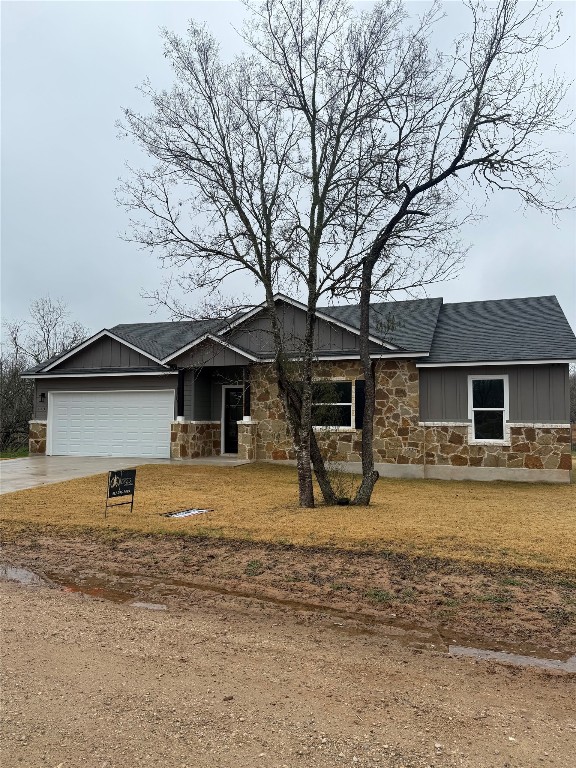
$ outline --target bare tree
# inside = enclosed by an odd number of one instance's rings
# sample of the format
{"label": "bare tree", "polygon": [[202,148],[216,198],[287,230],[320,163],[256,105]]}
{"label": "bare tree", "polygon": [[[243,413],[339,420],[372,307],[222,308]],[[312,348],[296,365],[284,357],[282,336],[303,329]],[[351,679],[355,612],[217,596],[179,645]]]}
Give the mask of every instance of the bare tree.
{"label": "bare tree", "polygon": [[27,441],[28,423],[32,416],[33,408],[33,384],[30,380],[21,378],[22,373],[29,367],[42,362],[66,351],[80,342],[88,335],[88,330],[78,323],[68,321],[69,311],[61,299],[52,300],[48,297],[43,297],[30,303],[28,319],[5,322],[0,359],[0,450],[12,450],[20,447]]}
{"label": "bare tree", "polygon": [[[543,205],[542,185],[555,160],[535,144],[543,132],[560,126],[557,110],[564,89],[556,79],[544,85],[533,79],[534,54],[552,40],[552,28],[523,31],[539,18],[535,8],[518,15],[515,0],[502,0],[494,13],[484,16],[479,4],[471,4],[471,36],[459,39],[450,53],[433,52],[428,38],[440,15],[437,5],[410,27],[405,4],[398,0],[375,4],[370,10],[356,14],[345,0],[269,0],[248,5],[251,15],[243,34],[248,52],[224,64],[216,42],[206,29],[191,21],[186,38],[164,31],[165,54],[174,68],[175,84],[171,91],[156,92],[148,82],[142,87],[153,108],[147,116],[126,109],[123,130],[138,142],[155,164],[153,168],[134,171],[119,196],[132,214],[132,238],[187,274],[191,285],[209,291],[219,286],[223,277],[247,272],[263,290],[274,336],[276,373],[296,450],[301,506],[314,505],[311,460],[326,502],[335,500],[312,429],[312,381],[316,309],[322,296],[360,296],[362,307],[362,355],[367,391],[363,438],[363,480],[356,503],[368,503],[375,479],[372,449],[374,378],[368,340],[370,297],[402,290],[416,290],[454,274],[464,253],[457,238],[457,202],[471,181],[488,186],[519,189],[527,203]],[[306,308],[306,329],[299,356],[298,383],[290,373],[292,366],[273,298],[280,285],[303,298]]]}
{"label": "bare tree", "polygon": [[[429,56],[425,39],[420,40],[419,62],[400,92],[389,89],[386,100],[391,136],[392,183],[387,190],[390,205],[379,223],[380,229],[363,259],[359,290],[361,311],[361,356],[366,382],[366,401],[362,451],[363,480],[355,502],[368,503],[378,474],[374,471],[372,440],[375,389],[374,372],[368,341],[371,297],[386,276],[398,245],[410,253],[424,245],[432,251],[446,247],[446,227],[452,224],[448,211],[469,186],[482,186],[487,193],[513,191],[529,207],[554,213],[567,205],[552,196],[554,173],[564,160],[544,145],[547,134],[568,129],[571,116],[560,113],[567,86],[556,74],[546,79],[538,73],[538,54],[553,43],[559,19],[547,17],[547,8],[537,3],[521,3],[517,0],[500,0],[492,11],[471,0],[466,3],[472,15],[471,33],[457,41],[452,53]],[[417,241],[423,233],[428,242]]]}
{"label": "bare tree", "polygon": [[75,321],[69,321],[70,312],[62,299],[52,299],[48,297],[43,297],[33,301],[30,305],[28,319],[4,323],[8,339],[7,343],[13,354],[28,365],[38,364],[64,352],[73,347],[87,337],[88,331],[84,326]]}
{"label": "bare tree", "polygon": [[31,418],[33,405],[33,383],[29,380],[20,378],[26,367],[21,359],[2,349],[0,356],[0,451],[18,451],[27,443],[28,435],[28,422]]}

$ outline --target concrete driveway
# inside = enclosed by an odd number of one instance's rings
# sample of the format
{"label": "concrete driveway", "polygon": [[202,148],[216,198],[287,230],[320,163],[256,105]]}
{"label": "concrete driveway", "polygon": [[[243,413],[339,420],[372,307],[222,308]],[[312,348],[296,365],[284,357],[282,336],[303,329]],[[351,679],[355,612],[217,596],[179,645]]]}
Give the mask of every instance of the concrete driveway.
{"label": "concrete driveway", "polygon": [[35,456],[0,461],[0,493],[7,493],[107,472],[111,470],[124,469],[146,464],[194,463],[201,464],[235,465],[245,463],[232,458],[215,457],[211,459],[183,460],[173,461],[169,459],[134,458],[92,457]]}

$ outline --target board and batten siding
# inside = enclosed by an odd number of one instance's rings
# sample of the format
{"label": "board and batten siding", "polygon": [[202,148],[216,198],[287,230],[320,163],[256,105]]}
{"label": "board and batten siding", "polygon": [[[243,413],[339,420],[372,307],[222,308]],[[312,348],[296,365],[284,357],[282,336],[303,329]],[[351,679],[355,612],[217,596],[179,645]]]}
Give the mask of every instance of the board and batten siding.
{"label": "board and batten siding", "polygon": [[52,371],[65,370],[97,369],[116,368],[128,368],[157,367],[158,364],[146,356],[107,336],[104,336],[85,348],[79,351],[55,367]]}
{"label": "board and batten siding", "polygon": [[497,375],[507,374],[509,378],[509,421],[513,423],[569,423],[569,376],[567,363],[546,365],[499,366],[440,368],[420,368],[420,420],[426,422],[438,422],[442,421],[463,422],[468,421],[468,375]]}
{"label": "board and batten siding", "polygon": [[[257,355],[274,356],[274,344],[271,323],[268,312],[264,311],[231,331],[226,337],[230,343]],[[359,353],[359,335],[322,319],[317,319],[315,327],[314,349],[317,354]],[[305,332],[306,314],[302,309],[283,303],[278,306],[278,315],[284,339],[285,348],[288,352],[301,350]],[[374,351],[381,351],[381,347],[373,346]]]}
{"label": "board and batten siding", "polygon": [[207,340],[192,348],[176,358],[170,360],[170,363],[182,368],[196,368],[226,366],[237,366],[247,364],[251,362],[248,358],[222,345],[210,340]]}
{"label": "board and batten siding", "polygon": [[[34,397],[34,410],[33,419],[38,420],[47,420],[48,399],[47,392],[75,392],[125,390],[146,390],[177,389],[177,374],[169,374],[160,376],[139,376],[131,377],[127,376],[109,377],[73,377],[35,380]],[[45,401],[41,403],[40,398],[41,393],[46,393]]]}

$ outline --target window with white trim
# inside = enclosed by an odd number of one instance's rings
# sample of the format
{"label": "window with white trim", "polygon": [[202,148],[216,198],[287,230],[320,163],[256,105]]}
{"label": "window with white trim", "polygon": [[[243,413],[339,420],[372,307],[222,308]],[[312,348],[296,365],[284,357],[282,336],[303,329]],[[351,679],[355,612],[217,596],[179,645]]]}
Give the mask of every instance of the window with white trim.
{"label": "window with white trim", "polygon": [[469,417],[471,421],[471,440],[479,442],[496,443],[506,441],[506,423],[508,419],[508,376],[477,375],[468,377],[469,409]]}
{"label": "window with white trim", "polygon": [[314,427],[353,428],[353,387],[351,381],[314,381],[312,387],[312,423]]}

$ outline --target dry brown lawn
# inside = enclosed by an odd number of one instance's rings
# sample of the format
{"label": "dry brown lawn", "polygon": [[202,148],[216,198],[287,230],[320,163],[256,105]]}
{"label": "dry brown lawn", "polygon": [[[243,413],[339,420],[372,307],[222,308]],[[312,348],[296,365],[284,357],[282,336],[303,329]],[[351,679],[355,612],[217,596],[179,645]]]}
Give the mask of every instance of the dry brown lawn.
{"label": "dry brown lawn", "polygon": [[[235,467],[180,465],[149,465],[138,467],[134,511],[125,506],[110,510],[106,521],[103,517],[107,475],[100,475],[3,495],[1,517],[6,536],[24,526],[109,533],[130,532],[218,537],[263,542],[394,552],[472,562],[576,573],[576,487],[572,485],[460,482],[380,479],[369,508],[319,506],[313,510],[298,509],[296,476],[293,467],[252,464]],[[183,519],[166,519],[162,514],[192,507],[211,508],[209,513]]]}

